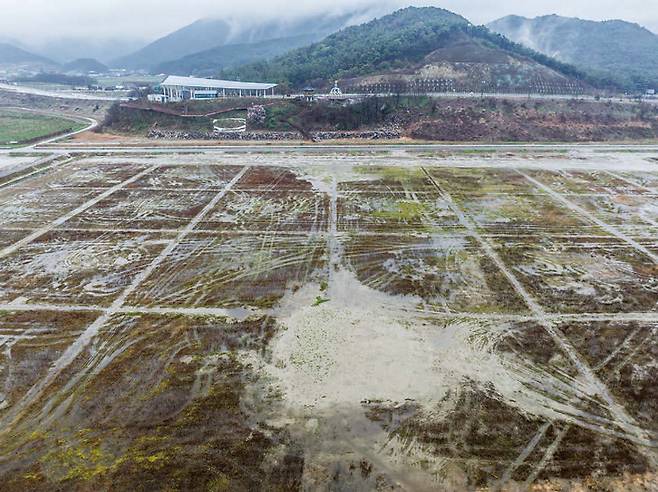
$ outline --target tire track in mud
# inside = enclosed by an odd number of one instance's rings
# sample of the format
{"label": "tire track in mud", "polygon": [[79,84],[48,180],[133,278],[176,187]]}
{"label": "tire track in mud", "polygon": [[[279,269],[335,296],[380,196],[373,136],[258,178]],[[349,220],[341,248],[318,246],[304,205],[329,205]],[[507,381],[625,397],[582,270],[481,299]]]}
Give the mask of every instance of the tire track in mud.
{"label": "tire track in mud", "polygon": [[[303,279],[308,278],[312,268],[316,250],[321,246],[320,242],[315,243],[315,235],[302,236],[312,240],[309,246],[297,236],[297,242],[290,246],[289,242],[282,252],[283,243],[275,230],[255,235],[247,236],[249,240],[238,244],[213,237],[189,240],[169,258],[166,266],[160,269],[157,285],[147,284],[145,288],[149,293],[145,296],[150,299],[155,297],[161,305],[175,306],[183,303],[197,308],[207,301],[213,301],[206,296],[217,296],[215,289],[241,281],[258,282],[265,281],[268,273],[287,268],[297,266],[304,270]],[[243,257],[253,258],[253,263],[246,267],[236,260]],[[192,264],[202,260],[203,268],[196,270]],[[181,273],[186,280],[180,285]],[[193,276],[188,275],[191,271],[195,272]]]}
{"label": "tire track in mud", "polygon": [[[547,431],[554,423],[548,422],[543,425],[535,436],[531,440],[513,463],[506,471],[501,479],[496,485],[495,489],[500,490],[508,483],[514,473],[527,459],[535,448],[539,445]],[[532,484],[539,474],[548,463],[557,450],[560,443],[572,426],[572,424],[568,424],[559,430],[558,434],[554,440],[547,448],[542,458],[524,484],[527,487]],[[602,370],[619,354],[630,347],[632,340],[643,329],[639,327],[632,331],[607,358],[592,369],[597,373]],[[628,363],[631,357],[646,340],[646,339],[636,343],[636,349],[631,351],[630,355],[623,359],[614,371],[618,371]],[[596,429],[588,425],[585,427],[591,430],[596,431]],[[623,434],[615,437],[624,438]],[[653,335],[652,331],[647,338]]]}
{"label": "tire track in mud", "polygon": [[519,455],[505,472],[499,481],[494,487],[494,490],[501,490],[503,486],[509,482],[514,472],[524,463],[544,437],[546,433],[552,424],[549,422],[543,424]]}
{"label": "tire track in mud", "polygon": [[[294,230],[277,230],[257,229],[224,231],[220,230],[199,228],[194,230],[195,234],[219,236],[237,235],[248,236],[271,235],[275,231],[277,236],[295,236],[308,235],[319,238],[326,237],[328,233],[321,230],[313,230],[309,232],[301,232]],[[67,227],[65,223],[62,227],[58,227],[57,231],[66,232],[128,233],[166,233],[176,235],[181,229],[166,228],[141,228],[119,227],[114,228],[100,227]],[[419,238],[429,234],[424,232],[400,232],[371,231],[359,230],[358,235],[362,237],[407,238],[412,234]],[[16,231],[20,232],[33,230],[29,227],[11,226],[2,227],[2,231]],[[575,235],[556,235],[555,237],[567,239],[572,238],[585,238],[600,239],[600,236]],[[492,238],[503,238],[510,237],[515,238],[519,235],[501,234],[487,234],[483,237]],[[459,236],[458,234],[442,233],[442,236]],[[337,236],[345,233],[345,231],[337,232]]]}
{"label": "tire track in mud", "polygon": [[586,210],[570,201],[562,194],[557,192],[548,186],[518,169],[515,171],[525,178],[530,182],[569,209],[574,212],[584,217],[618,239],[622,240],[635,249],[650,258],[654,263],[658,264],[658,256],[645,247],[640,244],[614,227],[602,221]]}
{"label": "tire track in mud", "polygon": [[[226,308],[204,307],[167,307],[153,306],[155,307],[133,306],[123,306],[116,310],[116,314],[130,314],[181,315],[193,317],[203,317],[208,316],[215,317],[234,318],[239,321],[243,321],[252,315],[261,316],[267,312],[257,308]],[[96,305],[67,305],[45,304],[39,303],[33,304],[12,303],[8,304],[0,304],[0,311],[9,312],[46,312],[79,313],[88,312],[103,313],[108,307]]]}
{"label": "tire track in mud", "polygon": [[15,252],[22,247],[36,240],[76,216],[82,213],[125,187],[159,168],[159,165],[154,165],[144,170],[130,178],[118,184],[62,216],[45,226],[36,230],[26,237],[11,245],[6,247],[0,251],[0,259],[4,258]]}
{"label": "tire track in mud", "polygon": [[[259,315],[266,312],[258,308],[246,308],[242,309],[230,308],[199,307],[135,306],[129,305],[117,309],[117,314],[128,313],[200,316],[235,317],[241,319],[239,312],[246,318],[252,315]],[[516,322],[537,321],[536,315],[532,314],[480,313],[433,311],[434,310],[409,308],[404,310],[406,311],[448,320],[462,320]],[[576,322],[658,322],[658,313],[597,313],[593,314],[547,314],[545,318],[555,322],[569,321]],[[56,304],[40,303],[29,304],[21,303],[0,303],[0,311],[13,312],[26,312],[24,311],[73,313],[80,312],[104,312],[108,307],[97,305]]]}
{"label": "tire track in mud", "polygon": [[594,371],[598,371],[604,368],[613,360],[623,351],[629,347],[632,341],[636,336],[639,333],[644,329],[640,326],[634,330],[618,345],[616,349],[611,352],[604,360],[594,367]]}
{"label": "tire track in mud", "polygon": [[340,267],[341,259],[341,248],[338,239],[338,183],[336,175],[332,176],[330,203],[329,232],[327,238],[327,243],[329,258],[329,284],[333,283],[335,271]]}
{"label": "tire track in mud", "polygon": [[[505,264],[488,241],[481,236],[475,224],[466,215],[447,192],[441,188],[425,167],[421,167],[423,171],[449,206],[458,217],[460,222],[469,232],[509,281],[517,292],[521,296],[546,332],[564,352],[588,383],[592,385],[603,400],[614,419],[614,424],[624,431],[619,436],[633,442],[641,453],[656,467],[658,460],[655,453],[649,449],[658,445],[651,434],[639,425],[623,406],[616,401],[603,381],[599,378],[556,325]],[[545,188],[549,194],[560,196],[552,190]],[[602,431],[591,426],[590,426],[591,430]],[[520,174],[525,176],[521,171],[515,170]]]}
{"label": "tire track in mud", "polygon": [[[605,173],[612,177],[622,181],[637,188],[648,192],[654,194],[658,193],[658,189],[653,188],[643,185],[636,181],[622,176],[618,174],[608,170],[604,170]],[[642,216],[642,220],[654,227],[658,227],[658,221],[652,219],[648,217]]]}
{"label": "tire track in mud", "polygon": [[538,477],[541,472],[548,464],[553,457],[571,426],[568,425],[561,429],[555,439],[548,447],[540,461],[532,472],[527,478],[524,483],[525,488],[529,489],[532,484]]}
{"label": "tire track in mud", "polygon": [[627,183],[637,188],[642,189],[649,192],[654,194],[658,193],[658,189],[652,188],[642,184],[636,181],[622,176],[616,173],[609,170],[602,170],[607,174],[612,177]]}
{"label": "tire track in mud", "polygon": [[[12,407],[10,411],[0,422],[0,434],[6,433],[14,423],[18,421],[29,407],[36,402],[46,388],[52,384],[65,368],[73,362],[91,342],[105,324],[116,314],[120,314],[128,298],[162,263],[175,249],[194,229],[201,221],[245,174],[250,167],[244,167],[187,225],[143,271],[135,277],[131,283],[103,314],[90,325],[86,329],[74,343],[70,345],[57,361],[53,364],[43,379],[33,386],[17,404]],[[124,186],[159,167],[158,164],[140,173],[129,180],[103,194],[107,196]],[[106,197],[98,197],[91,202],[96,203]],[[77,210],[76,214],[84,210]]]}

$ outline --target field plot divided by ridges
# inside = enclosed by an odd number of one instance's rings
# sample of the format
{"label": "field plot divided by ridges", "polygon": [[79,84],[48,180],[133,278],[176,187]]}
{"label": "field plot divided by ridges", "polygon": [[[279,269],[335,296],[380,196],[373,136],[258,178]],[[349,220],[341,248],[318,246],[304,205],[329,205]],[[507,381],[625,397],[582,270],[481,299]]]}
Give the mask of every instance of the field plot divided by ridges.
{"label": "field plot divided by ridges", "polygon": [[652,233],[654,171],[591,171],[592,162],[541,166],[541,160],[511,159],[508,166],[451,166],[449,160],[416,164],[372,153],[366,156],[339,152],[316,159],[301,155],[204,158],[165,154],[144,159],[92,157],[57,167],[0,190],[0,208],[8,219],[0,239],[0,478],[7,490],[130,487],[185,489],[280,490],[324,488],[330,483],[341,489],[464,489],[569,484],[606,489],[654,480],[658,465],[655,394],[658,309],[658,245]]}
{"label": "field plot divided by ridges", "polygon": [[302,173],[296,172],[296,169],[283,166],[273,166],[262,165],[253,167],[250,171],[233,189],[239,191],[247,190],[265,192],[269,191],[286,192],[310,192],[314,190],[313,183],[308,180],[304,179]]}
{"label": "field plot divided by ridges", "polygon": [[338,206],[338,230],[342,232],[396,233],[405,234],[440,232],[448,233],[452,228],[458,228],[459,224],[457,216],[450,210],[448,206],[436,193],[391,191],[387,192],[362,192],[344,191],[339,195]]}
{"label": "field plot divided by ridges", "polygon": [[3,303],[20,302],[41,302],[57,304],[83,304],[108,306],[130,282],[171,240],[171,236],[151,233],[130,233],[54,231],[43,236],[20,249],[0,262],[0,298]]}
{"label": "field plot divided by ridges", "polygon": [[60,190],[70,188],[95,188],[104,189],[113,187],[146,170],[149,166],[142,164],[136,164],[129,162],[124,162],[119,165],[115,164],[89,163],[89,161],[76,159],[64,165],[59,166],[45,173],[35,175],[14,185],[14,189],[53,189]]}
{"label": "field plot divided by ridges", "polygon": [[575,204],[593,214],[608,224],[616,226],[658,226],[658,212],[655,205],[658,195],[597,195],[569,197]]}
{"label": "field plot divided by ridges", "polygon": [[170,254],[150,277],[128,300],[129,305],[148,306],[207,307],[236,308],[244,306],[257,307],[273,307],[289,289],[296,285],[300,287],[306,283],[326,281],[327,271],[326,242],[323,238],[301,235],[282,235],[263,233],[244,235],[211,235],[203,233],[190,235]]}
{"label": "field plot divided by ridges", "polygon": [[658,257],[631,236],[627,234],[620,228],[601,219],[597,214],[590,211],[571,200],[571,196],[564,193],[559,193],[543,182],[532,177],[520,170],[516,171],[537,187],[547,193],[558,202],[571,210],[573,214],[584,218],[596,225],[608,234],[624,242],[630,247],[646,256],[653,264],[658,264]]}
{"label": "field plot divided by ridges", "polygon": [[396,295],[408,296],[411,306],[415,303],[433,311],[484,313],[490,312],[505,313],[527,313],[527,306],[498,268],[466,231],[455,228],[450,233],[415,236],[341,235],[340,242],[343,249],[346,263],[355,273],[360,282],[374,289]]}
{"label": "field plot divided by ridges", "polygon": [[150,174],[127,186],[128,189],[138,188],[155,189],[162,189],[166,190],[173,189],[207,190],[220,190],[224,188],[240,170],[242,166],[230,165],[196,165],[192,163],[188,165],[162,166],[157,173]]}
{"label": "field plot divided by ridges", "polygon": [[212,200],[216,193],[211,191],[179,191],[145,190],[137,189],[133,190],[123,189],[106,198],[65,223],[62,227],[101,229],[130,229],[153,230],[157,229],[176,230],[180,229],[186,225]]}
{"label": "field plot divided by ridges", "polygon": [[467,196],[471,194],[479,195],[494,194],[522,195],[545,194],[530,183],[512,169],[493,169],[485,167],[475,168],[464,167],[460,168],[434,168],[428,167],[428,172],[434,182],[440,185],[450,196]]}
{"label": "field plot divided by ridges", "polygon": [[[45,212],[47,220],[37,223],[36,227],[30,234],[13,244],[0,250],[0,259],[9,256],[21,248],[42,237],[61,225],[87,210],[132,182],[149,173],[157,169],[157,166],[152,166],[145,169],[125,180],[111,187],[95,193],[89,191],[91,198],[81,203],[77,203],[78,207],[72,208],[72,204],[66,203],[66,212],[53,219],[48,215],[50,208],[41,206]],[[37,205],[34,205],[40,194],[38,190],[28,190],[28,203],[32,205],[31,212],[30,217],[37,215],[40,210]],[[12,217],[16,215],[16,203],[10,203],[8,208]],[[24,207],[24,203],[18,203],[19,217],[21,211]],[[63,193],[62,196],[68,196]],[[57,209],[56,205],[53,208]]]}
{"label": "field plot divided by ridges", "polygon": [[537,180],[554,191],[561,194],[570,202],[603,222],[612,226],[624,235],[636,238],[653,238],[658,224],[658,190],[650,188],[651,180],[649,173],[621,173],[609,171],[597,172],[566,172],[528,171],[528,176]]}
{"label": "field plot divided by ridges", "polygon": [[35,229],[49,224],[63,215],[73,210],[98,194],[96,191],[83,189],[52,190],[35,188],[23,189],[13,189],[12,187],[0,190],[0,227],[5,228],[10,227]]}
{"label": "field plot divided by ridges", "polygon": [[476,224],[483,234],[519,236],[519,234],[539,236],[549,234],[591,235],[595,236],[608,234],[601,228],[574,214],[567,208],[557,203],[548,196],[541,194],[500,194],[480,195],[471,193],[466,195],[452,195],[455,201]]}
{"label": "field plot divided by ridges", "polygon": [[495,238],[498,253],[508,267],[513,270],[520,280],[546,310],[554,313],[623,312],[645,312],[658,310],[658,266],[647,256],[615,238],[536,236],[522,237],[516,238]]}
{"label": "field plot divided by ridges", "polygon": [[0,355],[0,364],[3,384],[0,393],[0,419],[3,415],[5,410],[21,399],[33,385],[47,373],[50,365],[56,361],[67,347],[74,342],[97,315],[93,313],[81,313],[69,314],[43,311],[37,313],[23,312],[19,313],[1,312],[0,317],[0,343],[3,349]]}
{"label": "field plot divided by ridges", "polygon": [[545,184],[556,192],[568,195],[638,195],[651,194],[650,190],[632,183],[628,180],[617,177],[616,173],[612,173],[604,171],[592,171],[564,170],[555,172],[542,170],[540,171],[527,171],[527,174],[533,178]]}
{"label": "field plot divided by ridges", "polygon": [[236,231],[256,233],[263,232],[307,233],[311,234],[326,233],[328,228],[330,208],[329,198],[324,194],[311,191],[279,191],[233,190],[213,208],[205,219],[200,223],[198,228],[203,230],[230,231]]}
{"label": "field plot divided by ridges", "polygon": [[658,176],[656,173],[636,171],[637,172],[628,172],[622,171],[620,172],[615,172],[614,175],[620,178],[628,181],[634,184],[635,186],[640,187],[651,193],[658,193]]}

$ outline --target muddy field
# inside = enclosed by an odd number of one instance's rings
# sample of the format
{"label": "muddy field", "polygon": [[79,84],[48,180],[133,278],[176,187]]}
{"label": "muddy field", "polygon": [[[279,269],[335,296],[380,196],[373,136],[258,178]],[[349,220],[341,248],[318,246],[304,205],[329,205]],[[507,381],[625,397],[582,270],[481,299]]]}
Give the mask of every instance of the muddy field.
{"label": "muddy field", "polygon": [[657,490],[658,455],[658,160],[641,153],[471,156],[454,158],[410,152],[94,156],[66,159],[0,188],[0,490],[488,490]]}

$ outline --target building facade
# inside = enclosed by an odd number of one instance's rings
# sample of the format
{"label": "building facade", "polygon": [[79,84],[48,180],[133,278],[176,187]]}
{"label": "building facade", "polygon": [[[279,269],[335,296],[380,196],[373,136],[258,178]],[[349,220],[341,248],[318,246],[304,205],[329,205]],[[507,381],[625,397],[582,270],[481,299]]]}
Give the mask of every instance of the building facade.
{"label": "building facade", "polygon": [[206,100],[227,97],[264,97],[270,95],[274,95],[274,89],[278,86],[276,84],[230,81],[222,80],[175,76],[168,76],[160,85],[163,91],[162,95],[165,102],[177,102],[187,100]]}

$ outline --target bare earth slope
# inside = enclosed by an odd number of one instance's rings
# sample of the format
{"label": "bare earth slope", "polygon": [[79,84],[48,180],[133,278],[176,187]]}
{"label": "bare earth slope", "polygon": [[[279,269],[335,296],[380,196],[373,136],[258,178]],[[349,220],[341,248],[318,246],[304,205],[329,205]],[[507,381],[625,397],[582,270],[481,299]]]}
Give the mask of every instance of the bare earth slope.
{"label": "bare earth slope", "polygon": [[393,92],[397,89],[402,92],[491,92],[549,94],[578,94],[588,90],[588,84],[563,74],[526,56],[502,49],[482,39],[468,35],[463,32],[457,32],[444,41],[441,47],[431,52],[420,61],[406,68],[385,73],[344,80],[347,92],[371,92],[378,93]]}

